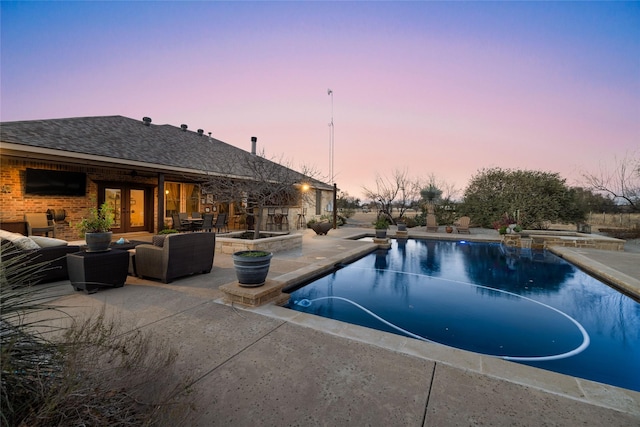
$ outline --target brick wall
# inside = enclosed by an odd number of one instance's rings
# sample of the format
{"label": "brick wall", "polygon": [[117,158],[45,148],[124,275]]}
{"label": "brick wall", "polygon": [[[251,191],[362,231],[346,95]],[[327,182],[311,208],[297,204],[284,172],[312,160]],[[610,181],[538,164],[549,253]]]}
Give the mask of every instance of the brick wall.
{"label": "brick wall", "polygon": [[[50,209],[65,210],[67,215],[64,221],[56,222],[56,237],[67,240],[77,240],[81,239],[79,234],[73,225],[86,215],[90,208],[96,206],[98,186],[96,181],[131,182],[153,185],[157,183],[156,178],[132,177],[130,171],[113,169],[76,166],[67,166],[46,162],[1,158],[0,163],[0,228],[4,222],[19,222],[24,221],[24,213],[43,213]],[[74,196],[42,196],[25,194],[25,172],[27,168],[52,169],[63,171],[82,172],[87,172],[87,195],[82,197]],[[154,211],[157,212],[157,195],[154,190]]]}

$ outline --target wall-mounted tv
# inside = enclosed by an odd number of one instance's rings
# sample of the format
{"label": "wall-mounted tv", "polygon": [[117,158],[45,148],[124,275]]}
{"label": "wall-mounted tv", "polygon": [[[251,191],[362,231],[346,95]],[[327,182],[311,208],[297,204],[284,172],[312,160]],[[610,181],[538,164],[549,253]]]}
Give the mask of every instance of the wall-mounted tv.
{"label": "wall-mounted tv", "polygon": [[86,194],[86,173],[80,172],[71,172],[63,171],[26,168],[26,184],[25,193],[35,195],[83,196]]}

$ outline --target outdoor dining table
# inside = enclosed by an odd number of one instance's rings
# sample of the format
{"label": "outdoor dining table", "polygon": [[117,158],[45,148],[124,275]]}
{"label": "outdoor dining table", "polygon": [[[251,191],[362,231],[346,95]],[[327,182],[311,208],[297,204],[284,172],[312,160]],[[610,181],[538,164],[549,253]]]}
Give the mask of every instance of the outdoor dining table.
{"label": "outdoor dining table", "polygon": [[190,224],[190,228],[192,231],[198,229],[198,226],[202,226],[204,219],[202,218],[198,218],[188,217],[187,220]]}

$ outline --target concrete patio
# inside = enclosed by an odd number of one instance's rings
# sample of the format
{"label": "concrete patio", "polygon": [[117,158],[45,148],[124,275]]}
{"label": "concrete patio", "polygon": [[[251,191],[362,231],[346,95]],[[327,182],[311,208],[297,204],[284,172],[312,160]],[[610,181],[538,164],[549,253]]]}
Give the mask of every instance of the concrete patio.
{"label": "concrete patio", "polygon": [[[567,376],[443,346],[432,344],[268,305],[250,310],[222,303],[220,286],[235,281],[231,255],[216,253],[212,274],[191,276],[167,284],[128,277],[125,287],[102,290],[92,295],[74,291],[67,281],[58,284],[69,292],[56,302],[72,314],[89,315],[106,306],[107,313],[120,319],[132,329],[148,330],[171,341],[179,351],[178,370],[192,379],[190,398],[196,406],[182,425],[199,426],[224,425],[244,426],[319,425],[433,426],[456,425],[556,425],[623,426],[640,425],[640,393]],[[354,257],[369,250],[372,244],[345,239],[366,232],[356,227],[329,231],[329,236],[318,236],[310,230],[299,231],[303,236],[303,248],[275,253],[268,278],[289,283],[329,267],[346,255]],[[626,292],[640,294],[640,254],[589,249],[562,248],[560,255],[614,278],[627,286]],[[497,239],[494,235],[472,235],[463,238]]]}

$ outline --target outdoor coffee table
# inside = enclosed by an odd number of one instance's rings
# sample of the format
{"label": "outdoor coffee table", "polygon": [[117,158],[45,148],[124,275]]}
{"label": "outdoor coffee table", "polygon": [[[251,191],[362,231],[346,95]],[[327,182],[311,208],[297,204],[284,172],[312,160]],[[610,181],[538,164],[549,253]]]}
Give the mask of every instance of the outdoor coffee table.
{"label": "outdoor coffee table", "polygon": [[75,290],[83,290],[89,294],[96,292],[101,287],[122,287],[126,280],[129,269],[130,253],[125,250],[111,250],[103,252],[80,252],[67,254],[67,262],[69,278],[71,283]]}

